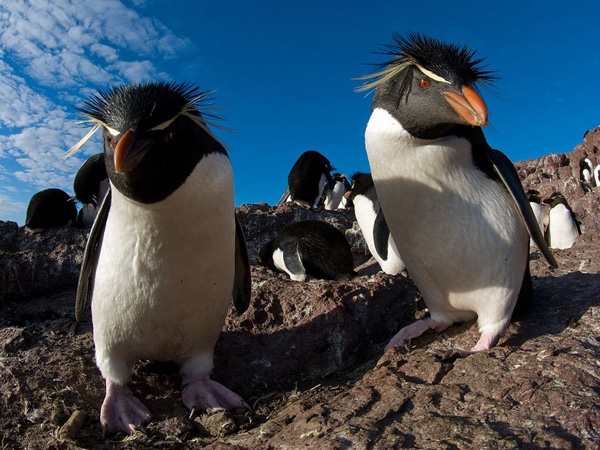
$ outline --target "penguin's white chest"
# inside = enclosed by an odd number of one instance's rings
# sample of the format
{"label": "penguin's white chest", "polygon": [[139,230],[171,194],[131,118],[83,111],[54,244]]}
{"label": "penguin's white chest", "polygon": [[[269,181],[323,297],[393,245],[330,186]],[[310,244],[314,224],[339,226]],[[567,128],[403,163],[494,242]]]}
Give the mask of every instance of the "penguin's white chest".
{"label": "penguin's white chest", "polygon": [[471,318],[473,313],[478,314],[481,330],[483,318],[489,322],[501,319],[514,305],[522,282],[527,256],[527,232],[507,192],[496,182],[490,179],[473,164],[470,143],[465,139],[450,137],[432,141],[419,140],[409,135],[387,111],[377,108],[372,113],[365,135],[367,152],[379,200],[398,250],[411,276],[421,291],[434,319],[450,322]]}
{"label": "penguin's white chest", "polygon": [[93,323],[98,363],[102,370],[103,360],[110,362],[112,353],[116,352],[127,361],[142,358],[161,360],[181,359],[197,353],[211,353],[223,323],[232,292],[234,272],[234,249],[235,225],[232,174],[228,157],[220,154],[209,154],[202,159],[182,186],[164,200],[154,204],[146,205],[129,200],[112,187],[112,202],[97,268],[92,304]]}
{"label": "penguin's white chest", "polygon": [[548,247],[560,249],[570,248],[574,243],[578,235],[578,231],[575,223],[572,217],[571,211],[562,204],[559,204],[551,208],[549,215],[548,236]]}
{"label": "penguin's white chest", "polygon": [[334,187],[333,191],[328,191],[328,193],[325,202],[325,210],[334,210],[338,208],[345,192],[345,187],[343,182],[338,181],[334,183]]}

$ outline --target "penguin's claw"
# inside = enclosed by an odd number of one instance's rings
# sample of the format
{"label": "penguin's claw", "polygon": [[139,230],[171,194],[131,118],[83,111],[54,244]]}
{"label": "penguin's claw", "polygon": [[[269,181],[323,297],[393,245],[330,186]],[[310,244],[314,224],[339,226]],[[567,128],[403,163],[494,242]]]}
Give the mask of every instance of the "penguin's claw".
{"label": "penguin's claw", "polygon": [[101,410],[100,419],[104,437],[115,432],[124,432],[128,434],[133,434],[136,430],[146,434],[146,430],[143,425],[149,421],[151,417],[149,410],[140,400],[135,397],[130,389],[126,386],[122,386],[112,381],[107,380],[107,384],[106,395]]}
{"label": "penguin's claw", "polygon": [[182,392],[182,399],[184,404],[191,410],[193,415],[198,410],[208,410],[212,412],[242,408],[251,410],[248,404],[238,395],[219,383],[206,378],[202,378],[185,385]]}

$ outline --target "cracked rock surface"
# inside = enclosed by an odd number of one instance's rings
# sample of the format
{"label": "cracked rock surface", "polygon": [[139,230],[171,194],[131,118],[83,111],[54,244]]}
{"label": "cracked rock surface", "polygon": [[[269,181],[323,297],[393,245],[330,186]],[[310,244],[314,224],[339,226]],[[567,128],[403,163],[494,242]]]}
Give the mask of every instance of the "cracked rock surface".
{"label": "cracked rock surface", "polygon": [[[551,271],[533,247],[531,261],[535,298],[531,309],[512,325],[497,347],[490,351],[460,359],[444,360],[437,356],[452,348],[470,348],[479,338],[474,322],[453,326],[440,335],[430,332],[411,343],[410,348],[383,352],[383,347],[399,328],[427,315],[425,306],[408,275],[388,276],[367,262],[354,280],[341,282],[321,281],[298,283],[258,265],[253,265],[253,302],[241,317],[231,308],[216,349],[214,378],[244,397],[255,412],[235,411],[191,418],[182,401],[176,365],[143,361],[135,365],[131,387],[154,415],[146,434],[116,435],[103,440],[99,422],[99,412],[105,386],[94,361],[90,314],[77,327],[73,318],[75,288],[86,232],[62,227],[34,237],[11,222],[0,222],[0,440],[2,448],[31,449],[196,449],[396,448],[473,449],[599,448],[600,435],[600,186],[586,193],[578,181],[578,162],[583,153],[599,164],[600,129],[588,132],[583,143],[572,152],[516,163],[525,187],[538,189],[546,196],[557,190],[563,191],[581,222],[583,233],[572,248],[553,251],[560,267]],[[344,231],[353,248],[357,265],[369,259],[352,211],[309,212],[288,204],[276,209],[262,204],[239,207],[238,211],[252,254],[288,224],[301,219],[325,219]]]}

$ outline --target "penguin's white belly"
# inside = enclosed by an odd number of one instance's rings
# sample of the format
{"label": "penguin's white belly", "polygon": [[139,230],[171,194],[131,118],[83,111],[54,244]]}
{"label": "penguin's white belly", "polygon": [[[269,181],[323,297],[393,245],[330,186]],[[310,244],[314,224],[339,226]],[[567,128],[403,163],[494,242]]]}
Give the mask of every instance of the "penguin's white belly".
{"label": "penguin's white belly", "polygon": [[224,154],[210,154],[203,158],[180,188],[163,201],[149,205],[138,203],[126,198],[112,186],[112,202],[97,268],[92,303],[92,309],[97,362],[104,376],[119,380],[117,362],[130,364],[137,359],[180,360],[199,355],[211,355],[225,318],[232,292],[234,273],[234,250],[235,228],[233,186],[230,162]]}
{"label": "penguin's white belly", "polygon": [[375,246],[374,229],[374,225],[376,218],[376,214],[371,201],[366,197],[362,195],[357,195],[354,199],[355,215],[369,249],[374,258],[375,258],[384,272],[390,274],[397,274],[404,270],[404,265],[392,237],[388,242],[388,249],[387,259],[384,260],[382,256],[377,251]]}
{"label": "penguin's white belly", "polygon": [[551,209],[549,215],[549,234],[548,245],[552,248],[562,249],[569,248],[573,245],[578,235],[578,233],[576,225],[572,218],[571,212],[563,205],[559,204]]}
{"label": "penguin's white belly", "polygon": [[333,191],[328,191],[325,203],[325,210],[334,210],[338,208],[345,192],[344,182],[335,182]]}
{"label": "penguin's white belly", "polygon": [[[535,202],[529,202],[530,205],[536,219],[536,221],[540,230],[543,236],[544,233],[543,214],[542,204]],[[535,245],[535,244],[532,238],[530,238],[530,245]]]}
{"label": "penguin's white belly", "polygon": [[299,281],[306,281],[306,273],[295,273],[287,267],[285,263],[284,252],[278,247],[273,253],[273,262],[275,267],[283,272],[288,274],[292,280]]}
{"label": "penguin's white belly", "polygon": [[366,146],[375,185],[390,230],[407,269],[421,292],[434,320],[449,323],[471,319],[477,314],[481,331],[509,318],[522,284],[527,256],[527,232],[507,192],[473,165],[468,141],[454,137],[431,141],[420,140],[410,136],[387,111],[377,108],[373,112],[366,131]]}

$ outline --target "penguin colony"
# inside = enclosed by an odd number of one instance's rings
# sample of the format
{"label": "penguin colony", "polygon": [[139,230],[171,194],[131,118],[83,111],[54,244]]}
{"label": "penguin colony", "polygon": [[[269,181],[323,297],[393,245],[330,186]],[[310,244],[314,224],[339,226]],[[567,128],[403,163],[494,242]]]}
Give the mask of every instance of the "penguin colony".
{"label": "penguin colony", "polygon": [[[91,298],[96,362],[107,384],[100,417],[104,433],[141,431],[150,418],[150,411],[128,386],[133,363],[138,359],[171,360],[180,365],[183,403],[192,411],[244,408],[248,405],[234,392],[210,379],[214,350],[231,298],[239,314],[248,307],[251,295],[250,270],[244,236],[234,211],[232,171],[226,149],[210,130],[212,115],[205,110],[210,95],[189,84],[155,82],[118,87],[94,95],[78,110],[95,128],[68,152],[75,153],[96,130],[102,129],[103,152],[88,159],[75,179],[76,198],[83,204],[80,222],[86,227],[93,223],[83,261],[76,300],[76,316],[78,321]],[[529,266],[529,245],[534,244],[552,267],[557,265],[548,247],[565,248],[573,244],[579,229],[564,196],[557,192],[543,202],[539,192],[524,193],[516,171],[507,157],[487,144],[482,128],[487,124],[488,110],[477,86],[494,82],[494,73],[483,69],[474,51],[417,34],[397,35],[388,49],[388,60],[380,64],[377,72],[362,78],[366,83],[357,90],[375,92],[364,139],[372,174],[355,173],[351,185],[343,174],[331,174],[334,168],[326,157],[313,149],[302,154],[290,170],[287,187],[277,206],[289,201],[311,210],[353,207],[369,249],[385,272],[395,275],[406,269],[421,292],[431,316],[402,328],[385,347],[403,346],[429,329],[440,332],[453,324],[477,318],[481,338],[469,351],[455,350],[458,357],[492,348],[505,332],[517,303],[527,303],[533,294]],[[324,221],[303,221],[289,226],[260,249],[259,260],[269,268],[286,273],[296,283],[318,278],[336,280],[356,277],[349,245],[342,233]],[[581,162],[581,182],[591,186],[600,186],[600,172],[587,158]],[[28,210],[28,228],[43,229],[33,218],[43,196],[35,195]],[[69,209],[63,215],[73,222],[76,212],[66,193],[70,208],[51,206],[50,210]],[[551,207],[544,241],[543,203]],[[48,195],[65,203],[65,195]],[[68,222],[50,221],[52,227]]]}

